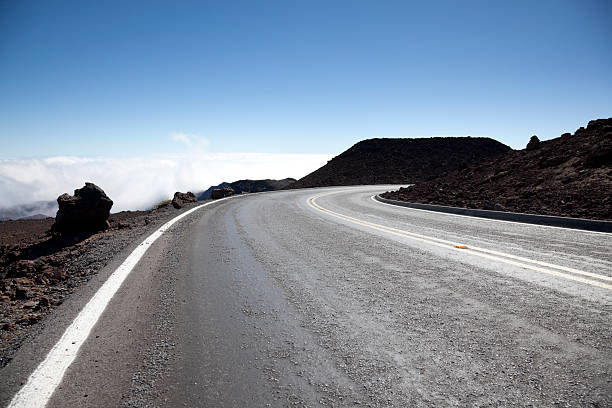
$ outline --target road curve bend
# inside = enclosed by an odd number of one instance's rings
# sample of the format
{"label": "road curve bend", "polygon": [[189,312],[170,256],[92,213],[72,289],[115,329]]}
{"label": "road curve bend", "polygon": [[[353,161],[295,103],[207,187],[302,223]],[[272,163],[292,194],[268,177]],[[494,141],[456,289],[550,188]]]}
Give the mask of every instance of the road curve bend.
{"label": "road curve bend", "polygon": [[[46,405],[50,407],[153,406],[285,407],[342,406],[612,406],[612,234],[598,233],[466,217],[392,206],[372,200],[372,196],[398,186],[361,186],[285,191],[237,197],[189,214],[159,238],[134,268],[95,325]],[[37,364],[28,346],[1,373],[0,402],[6,405]],[[34,339],[42,356],[54,343]]]}

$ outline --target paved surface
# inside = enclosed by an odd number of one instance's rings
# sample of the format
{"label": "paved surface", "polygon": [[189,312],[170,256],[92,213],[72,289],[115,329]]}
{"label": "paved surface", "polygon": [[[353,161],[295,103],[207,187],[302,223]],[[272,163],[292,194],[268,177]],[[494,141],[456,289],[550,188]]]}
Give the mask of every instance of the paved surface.
{"label": "paved surface", "polygon": [[[469,218],[390,206],[373,201],[370,196],[390,188],[377,186],[290,191],[239,197],[207,208],[188,217],[156,242],[113,299],[48,405],[54,407],[119,406],[262,406],[612,406],[612,235]],[[0,401],[6,403],[60,334],[89,293],[85,290],[58,312],[57,326],[47,328],[2,371]]]}

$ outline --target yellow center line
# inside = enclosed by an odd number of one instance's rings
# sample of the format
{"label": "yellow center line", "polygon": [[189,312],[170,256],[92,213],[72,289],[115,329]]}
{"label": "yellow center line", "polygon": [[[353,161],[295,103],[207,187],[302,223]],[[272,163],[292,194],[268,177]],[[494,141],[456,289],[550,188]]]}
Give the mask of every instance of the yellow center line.
{"label": "yellow center line", "polygon": [[319,195],[311,197],[307,200],[307,204],[316,210],[349,222],[401,237],[406,238],[451,250],[465,253],[523,268],[579,282],[606,289],[612,290],[612,286],[603,282],[592,280],[562,272],[560,270],[601,280],[608,281],[612,280],[612,277],[539,261],[478,247],[468,246],[464,244],[410,232],[382,225],[359,219],[324,208],[315,201],[323,195]]}

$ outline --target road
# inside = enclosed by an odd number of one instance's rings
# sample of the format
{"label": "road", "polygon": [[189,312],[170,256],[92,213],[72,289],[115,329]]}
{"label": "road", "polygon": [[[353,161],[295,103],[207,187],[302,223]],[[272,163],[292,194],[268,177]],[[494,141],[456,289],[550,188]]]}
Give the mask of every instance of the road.
{"label": "road", "polygon": [[[390,206],[372,200],[372,196],[393,186],[373,186],[299,190],[243,196],[210,205],[181,220],[153,244],[110,302],[47,404],[51,407],[126,406],[278,407],[359,406],[612,406],[612,235],[472,218]],[[88,296],[87,291],[58,313],[57,322],[30,342],[4,371],[0,401],[6,405],[63,331]]]}

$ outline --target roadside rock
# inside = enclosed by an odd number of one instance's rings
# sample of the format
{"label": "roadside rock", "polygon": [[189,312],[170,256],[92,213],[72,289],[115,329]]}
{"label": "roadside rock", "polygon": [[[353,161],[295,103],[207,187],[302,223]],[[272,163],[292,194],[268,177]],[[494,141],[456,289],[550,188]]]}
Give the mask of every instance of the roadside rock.
{"label": "roadside rock", "polygon": [[234,191],[231,187],[227,186],[220,189],[216,189],[212,190],[211,197],[213,199],[218,199],[231,196],[232,195],[234,195]]}
{"label": "roadside rock", "polygon": [[105,230],[109,228],[108,220],[113,202],[105,193],[101,188],[92,183],[87,182],[83,188],[74,191],[74,197],[67,194],[60,195],[57,200],[59,208],[51,231],[61,234],[70,234],[82,232],[95,232]]}
{"label": "roadside rock", "polygon": [[182,208],[183,204],[185,203],[192,202],[196,202],[198,201],[196,195],[191,192],[184,193],[180,192],[175,192],[174,196],[172,200],[172,204],[174,208],[178,209]]}

